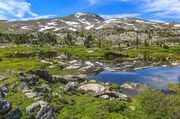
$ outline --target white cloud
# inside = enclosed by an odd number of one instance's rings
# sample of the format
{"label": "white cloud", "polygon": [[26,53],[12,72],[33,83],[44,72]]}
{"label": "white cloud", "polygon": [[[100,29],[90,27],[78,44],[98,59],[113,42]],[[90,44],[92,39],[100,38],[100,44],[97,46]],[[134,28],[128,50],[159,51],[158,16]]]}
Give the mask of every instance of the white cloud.
{"label": "white cloud", "polygon": [[28,18],[22,18],[21,20],[25,21],[30,20],[45,19],[48,18],[55,17],[57,15],[42,15],[44,16],[40,16]]}
{"label": "white cloud", "polygon": [[150,19],[149,21],[161,23],[165,23],[165,21],[154,19]]}
{"label": "white cloud", "polygon": [[154,15],[158,17],[173,18],[180,19],[180,0],[146,0],[146,4],[144,8],[145,12],[153,13]]}
{"label": "white cloud", "polygon": [[91,5],[93,5],[97,3],[97,0],[87,0],[89,1]]}
{"label": "white cloud", "polygon": [[85,0],[87,1],[91,4],[89,5],[102,4],[106,4],[110,2],[119,2],[132,1],[130,0],[102,0],[104,1],[100,0]]}
{"label": "white cloud", "polygon": [[137,17],[141,15],[139,14],[134,14],[136,13],[132,14],[119,14],[105,15],[101,15],[102,17],[106,19],[117,18],[126,18]]}
{"label": "white cloud", "polygon": [[0,0],[0,9],[1,13],[0,11],[1,16],[4,16],[4,18],[8,18],[12,17],[17,18],[22,18],[26,15],[24,14],[28,14],[32,16],[33,17],[37,17],[38,15],[32,12],[30,9],[31,4],[23,0]]}
{"label": "white cloud", "polygon": [[137,5],[136,6],[139,11],[138,12],[142,14],[150,13],[151,15],[151,17],[158,18],[167,18],[176,19],[180,19],[180,0],[102,0],[104,1],[100,0],[86,0],[92,5],[98,5],[98,4],[102,5],[107,4],[111,2],[126,2],[137,3],[133,5]]}
{"label": "white cloud", "polygon": [[[17,19],[22,20],[20,19],[25,19],[25,17],[26,15],[31,17],[35,19],[36,18],[46,17],[44,16],[40,16],[37,14],[31,11],[30,6],[31,8],[31,4],[28,2],[24,0],[0,0],[0,19],[7,20]],[[46,15],[47,18],[50,15]]]}

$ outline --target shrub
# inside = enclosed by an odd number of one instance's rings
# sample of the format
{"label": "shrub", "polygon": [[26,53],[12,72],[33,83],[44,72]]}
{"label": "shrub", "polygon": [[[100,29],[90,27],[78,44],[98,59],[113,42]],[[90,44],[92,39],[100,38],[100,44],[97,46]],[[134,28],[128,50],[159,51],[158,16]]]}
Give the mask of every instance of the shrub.
{"label": "shrub", "polygon": [[108,110],[111,114],[111,112],[118,112],[116,113],[120,112],[124,112],[125,108],[127,107],[125,102],[117,100],[113,100],[115,101],[107,101],[104,107],[107,111]]}
{"label": "shrub", "polygon": [[165,95],[161,93],[162,92],[155,90],[149,89],[147,90],[141,94],[139,98],[138,97],[139,102],[142,107],[142,111],[144,115],[148,115],[146,116],[153,119],[178,119],[180,116],[180,97],[177,95]]}

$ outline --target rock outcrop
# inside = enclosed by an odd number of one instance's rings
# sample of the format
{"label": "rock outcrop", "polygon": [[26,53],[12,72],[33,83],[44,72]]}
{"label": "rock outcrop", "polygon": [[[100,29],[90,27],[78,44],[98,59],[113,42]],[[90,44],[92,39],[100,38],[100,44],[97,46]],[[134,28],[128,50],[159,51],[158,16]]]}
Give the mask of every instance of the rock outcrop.
{"label": "rock outcrop", "polygon": [[27,113],[31,116],[33,116],[33,113],[37,113],[34,115],[36,116],[31,118],[40,119],[53,119],[52,109],[51,108],[47,102],[43,101],[40,101],[36,102],[26,108]]}
{"label": "rock outcrop", "polygon": [[79,91],[90,92],[91,92],[95,95],[99,95],[103,93],[106,89],[106,87],[101,84],[93,83],[95,84],[89,84],[81,85],[78,89]]}
{"label": "rock outcrop", "polygon": [[22,115],[22,114],[19,108],[18,107],[14,109],[8,113],[5,117],[5,118],[10,119],[20,119]]}

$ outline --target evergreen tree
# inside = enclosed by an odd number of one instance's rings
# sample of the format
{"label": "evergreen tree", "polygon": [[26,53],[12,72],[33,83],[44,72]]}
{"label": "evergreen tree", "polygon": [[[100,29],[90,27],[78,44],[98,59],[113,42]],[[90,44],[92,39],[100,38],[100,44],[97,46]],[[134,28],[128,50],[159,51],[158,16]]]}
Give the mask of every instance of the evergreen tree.
{"label": "evergreen tree", "polygon": [[86,38],[86,40],[84,42],[84,46],[87,48],[91,48],[93,45],[94,38],[93,37],[90,33]]}

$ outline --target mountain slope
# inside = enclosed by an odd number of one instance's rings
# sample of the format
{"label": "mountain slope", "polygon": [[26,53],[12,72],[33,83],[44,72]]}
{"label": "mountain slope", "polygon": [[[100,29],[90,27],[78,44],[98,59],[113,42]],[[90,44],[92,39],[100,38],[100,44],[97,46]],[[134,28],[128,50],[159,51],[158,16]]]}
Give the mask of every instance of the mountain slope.
{"label": "mountain slope", "polygon": [[32,31],[37,32],[37,31],[41,32],[46,31],[50,31],[55,32],[60,31],[65,29],[66,30],[74,31],[85,30],[98,29],[96,30],[105,29],[110,29],[116,27],[125,29],[130,30],[135,30],[154,29],[164,29],[168,28],[175,29],[180,29],[180,24],[176,23],[173,24],[169,23],[162,23],[149,21],[133,18],[115,18],[107,20],[105,20],[99,16],[95,14],[83,13],[78,13],[65,17],[61,18],[45,19],[38,20],[22,21],[15,21],[11,22],[7,21],[0,21],[0,25],[7,26],[6,29],[6,31],[11,32],[27,32]]}
{"label": "mountain slope", "polygon": [[[114,45],[125,43],[125,44],[130,41],[130,43],[135,42],[133,41],[138,40],[142,42],[148,41],[149,44],[151,44],[155,41],[162,42],[180,42],[179,35],[180,37],[180,23],[157,22],[144,20],[135,18],[116,18],[105,20],[99,16],[95,14],[83,13],[77,13],[72,15],[60,18],[44,19],[37,20],[21,21],[0,21],[0,32],[20,34],[29,33],[47,32],[51,32],[54,33],[63,38],[66,37],[68,32],[70,32],[73,38],[76,39],[78,44],[82,44],[87,35],[87,34],[91,34],[97,39],[103,39],[103,41],[110,41]],[[81,33],[82,34],[77,34],[77,32]]]}

